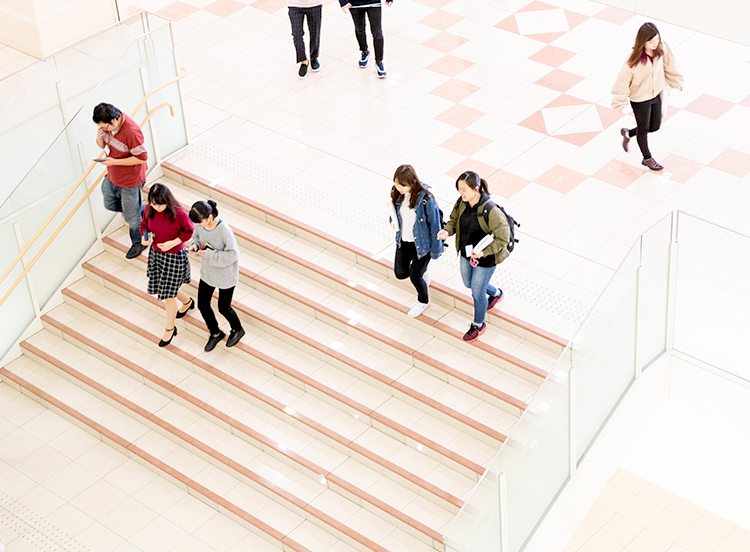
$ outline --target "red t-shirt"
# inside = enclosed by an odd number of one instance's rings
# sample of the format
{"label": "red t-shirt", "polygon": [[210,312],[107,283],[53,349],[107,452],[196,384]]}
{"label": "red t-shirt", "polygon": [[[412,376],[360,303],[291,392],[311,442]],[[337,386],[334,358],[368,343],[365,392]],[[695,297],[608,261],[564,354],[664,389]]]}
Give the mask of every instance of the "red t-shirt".
{"label": "red t-shirt", "polygon": [[[109,151],[108,156],[117,159],[127,158],[132,156],[145,161],[149,158],[144,143],[144,138],[141,128],[129,117],[125,113],[121,113],[122,121],[118,130],[114,133],[104,132],[103,140]],[[141,185],[145,182],[147,163],[130,166],[109,166],[107,174],[110,181],[116,186],[124,188],[131,188]]]}
{"label": "red t-shirt", "polygon": [[[194,226],[186,211],[178,207],[175,216],[175,221],[170,221],[166,213],[154,211],[154,219],[148,218],[151,211],[151,206],[146,206],[140,227],[141,235],[144,231],[153,232],[155,236],[151,247],[158,251],[165,253],[175,253],[184,248],[184,243],[192,238]],[[166,251],[162,251],[157,244],[173,240],[179,237],[182,243]]]}

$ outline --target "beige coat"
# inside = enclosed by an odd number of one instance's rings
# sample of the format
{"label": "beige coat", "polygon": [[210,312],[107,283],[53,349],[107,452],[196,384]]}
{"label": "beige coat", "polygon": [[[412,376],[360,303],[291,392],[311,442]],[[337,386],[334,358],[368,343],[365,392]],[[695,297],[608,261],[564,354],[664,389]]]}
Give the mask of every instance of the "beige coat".
{"label": "beige coat", "polygon": [[657,96],[668,86],[672,88],[678,88],[682,86],[684,81],[683,75],[677,70],[674,54],[666,43],[662,42],[664,53],[662,57],[656,58],[653,62],[649,59],[646,64],[639,63],[632,68],[625,62],[612,89],[612,110],[621,111],[626,107],[628,100],[634,102],[640,102],[649,100]]}

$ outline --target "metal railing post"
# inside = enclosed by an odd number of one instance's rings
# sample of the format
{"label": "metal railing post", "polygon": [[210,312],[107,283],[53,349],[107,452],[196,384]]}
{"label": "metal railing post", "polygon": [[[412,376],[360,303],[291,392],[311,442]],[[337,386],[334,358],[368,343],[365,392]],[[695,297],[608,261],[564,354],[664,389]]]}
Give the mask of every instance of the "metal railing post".
{"label": "metal railing post", "polygon": [[500,552],[509,552],[508,526],[507,505],[507,484],[506,475],[501,472],[498,476],[499,513],[500,547]]}

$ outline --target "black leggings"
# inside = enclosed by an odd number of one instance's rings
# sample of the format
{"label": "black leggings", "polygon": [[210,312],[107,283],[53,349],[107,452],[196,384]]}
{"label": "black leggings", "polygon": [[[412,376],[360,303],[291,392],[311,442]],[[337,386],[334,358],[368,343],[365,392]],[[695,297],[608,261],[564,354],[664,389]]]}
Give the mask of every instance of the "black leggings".
{"label": "black leggings", "polygon": [[[216,318],[211,306],[211,300],[215,287],[211,286],[200,279],[198,293],[198,308],[211,334],[215,335],[219,333],[220,329]],[[242,329],[241,322],[231,305],[234,289],[234,287],[219,290],[218,307],[219,312],[229,323],[232,330],[237,331]]]}
{"label": "black leggings", "polygon": [[644,158],[648,159],[652,158],[648,145],[647,133],[659,130],[661,124],[662,114],[662,106],[660,94],[650,100],[639,102],[630,102],[635,116],[637,127],[629,130],[629,137],[637,136],[637,141]]}
{"label": "black leggings", "polygon": [[396,250],[394,265],[394,272],[396,277],[401,280],[409,277],[417,292],[419,302],[425,304],[429,303],[428,287],[423,277],[431,258],[430,252],[420,258],[417,255],[415,243],[402,240],[400,245]]}
{"label": "black leggings", "polygon": [[359,49],[363,52],[368,50],[365,22],[365,17],[369,18],[370,28],[373,38],[375,54],[375,61],[378,63],[383,60],[384,48],[384,39],[382,29],[382,6],[370,6],[372,7],[354,8],[350,8],[350,13],[354,23],[355,29],[355,35],[358,42]]}

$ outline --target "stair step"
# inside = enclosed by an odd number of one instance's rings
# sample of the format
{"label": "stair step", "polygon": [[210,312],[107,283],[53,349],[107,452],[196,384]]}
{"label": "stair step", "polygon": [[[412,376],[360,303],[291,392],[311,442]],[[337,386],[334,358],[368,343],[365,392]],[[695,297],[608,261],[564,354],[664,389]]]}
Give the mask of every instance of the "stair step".
{"label": "stair step", "polygon": [[[92,417],[127,440],[168,464],[173,453],[183,458],[188,449],[193,455],[191,464],[196,473],[193,477],[198,483],[214,489],[224,496],[241,482],[295,515],[295,526],[305,519],[321,525],[341,538],[349,538],[369,549],[375,550],[377,539],[371,529],[359,528],[340,529],[338,525],[353,519],[377,517],[374,523],[386,532],[403,531],[442,551],[442,538],[440,533],[410,516],[406,511],[428,518],[432,525],[448,523],[453,516],[449,513],[439,514],[439,508],[417,497],[400,511],[383,503],[366,493],[356,494],[356,489],[334,473],[323,477],[315,471],[320,467],[308,465],[304,472],[281,462],[270,453],[270,439],[260,448],[237,438],[238,424],[227,428],[227,419],[220,425],[175,401],[168,401],[163,405],[149,403],[144,407],[95,379],[103,369],[117,370],[102,361],[95,368],[79,362],[78,369],[58,359],[58,350],[73,347],[64,342],[52,347],[47,339],[45,350],[36,347],[31,339],[22,344],[26,353],[40,360],[55,372],[72,381],[105,403],[82,406],[83,413]],[[118,370],[119,388],[131,396],[147,386]],[[188,393],[173,387],[172,392],[183,400],[192,402]],[[345,486],[337,489],[334,479]]]}
{"label": "stair step", "polygon": [[[410,456],[414,452],[405,445],[318,399],[305,393],[290,402],[282,402],[290,393],[290,383],[220,349],[191,363],[200,370],[192,371],[171,361],[164,364],[154,361],[153,344],[144,345],[126,336],[127,332],[122,326],[113,326],[101,332],[102,326],[82,311],[66,303],[43,316],[43,321],[49,329],[108,363],[127,372],[167,397],[177,400],[203,414],[205,410],[223,425],[234,428],[260,442],[260,447],[272,451],[283,461],[299,463],[339,484],[335,477],[341,477],[353,484],[354,480],[336,471],[355,475],[360,472],[378,480],[378,484],[369,484],[370,492],[378,492],[381,484],[384,492],[396,485],[406,486],[411,492],[427,498],[454,514],[462,507],[464,501],[442,489],[446,487],[465,497],[476,481],[440,464],[427,476],[436,480],[433,484],[406,470],[408,464],[397,465],[356,442],[366,432],[374,433],[370,442],[386,441],[388,451],[398,458]],[[111,339],[109,329],[114,330],[118,345],[128,357],[116,353],[104,344]],[[228,374],[225,370],[240,374],[247,380],[249,372],[254,372],[252,386]],[[437,463],[422,454],[416,454],[418,463],[422,465]],[[260,435],[253,428],[268,428],[270,438]],[[174,354],[175,345],[162,351],[165,356]],[[265,394],[261,389],[271,391],[277,398]],[[382,477],[390,477],[391,481],[383,481]],[[310,466],[316,460],[319,467]],[[193,401],[184,394],[192,394]]]}

